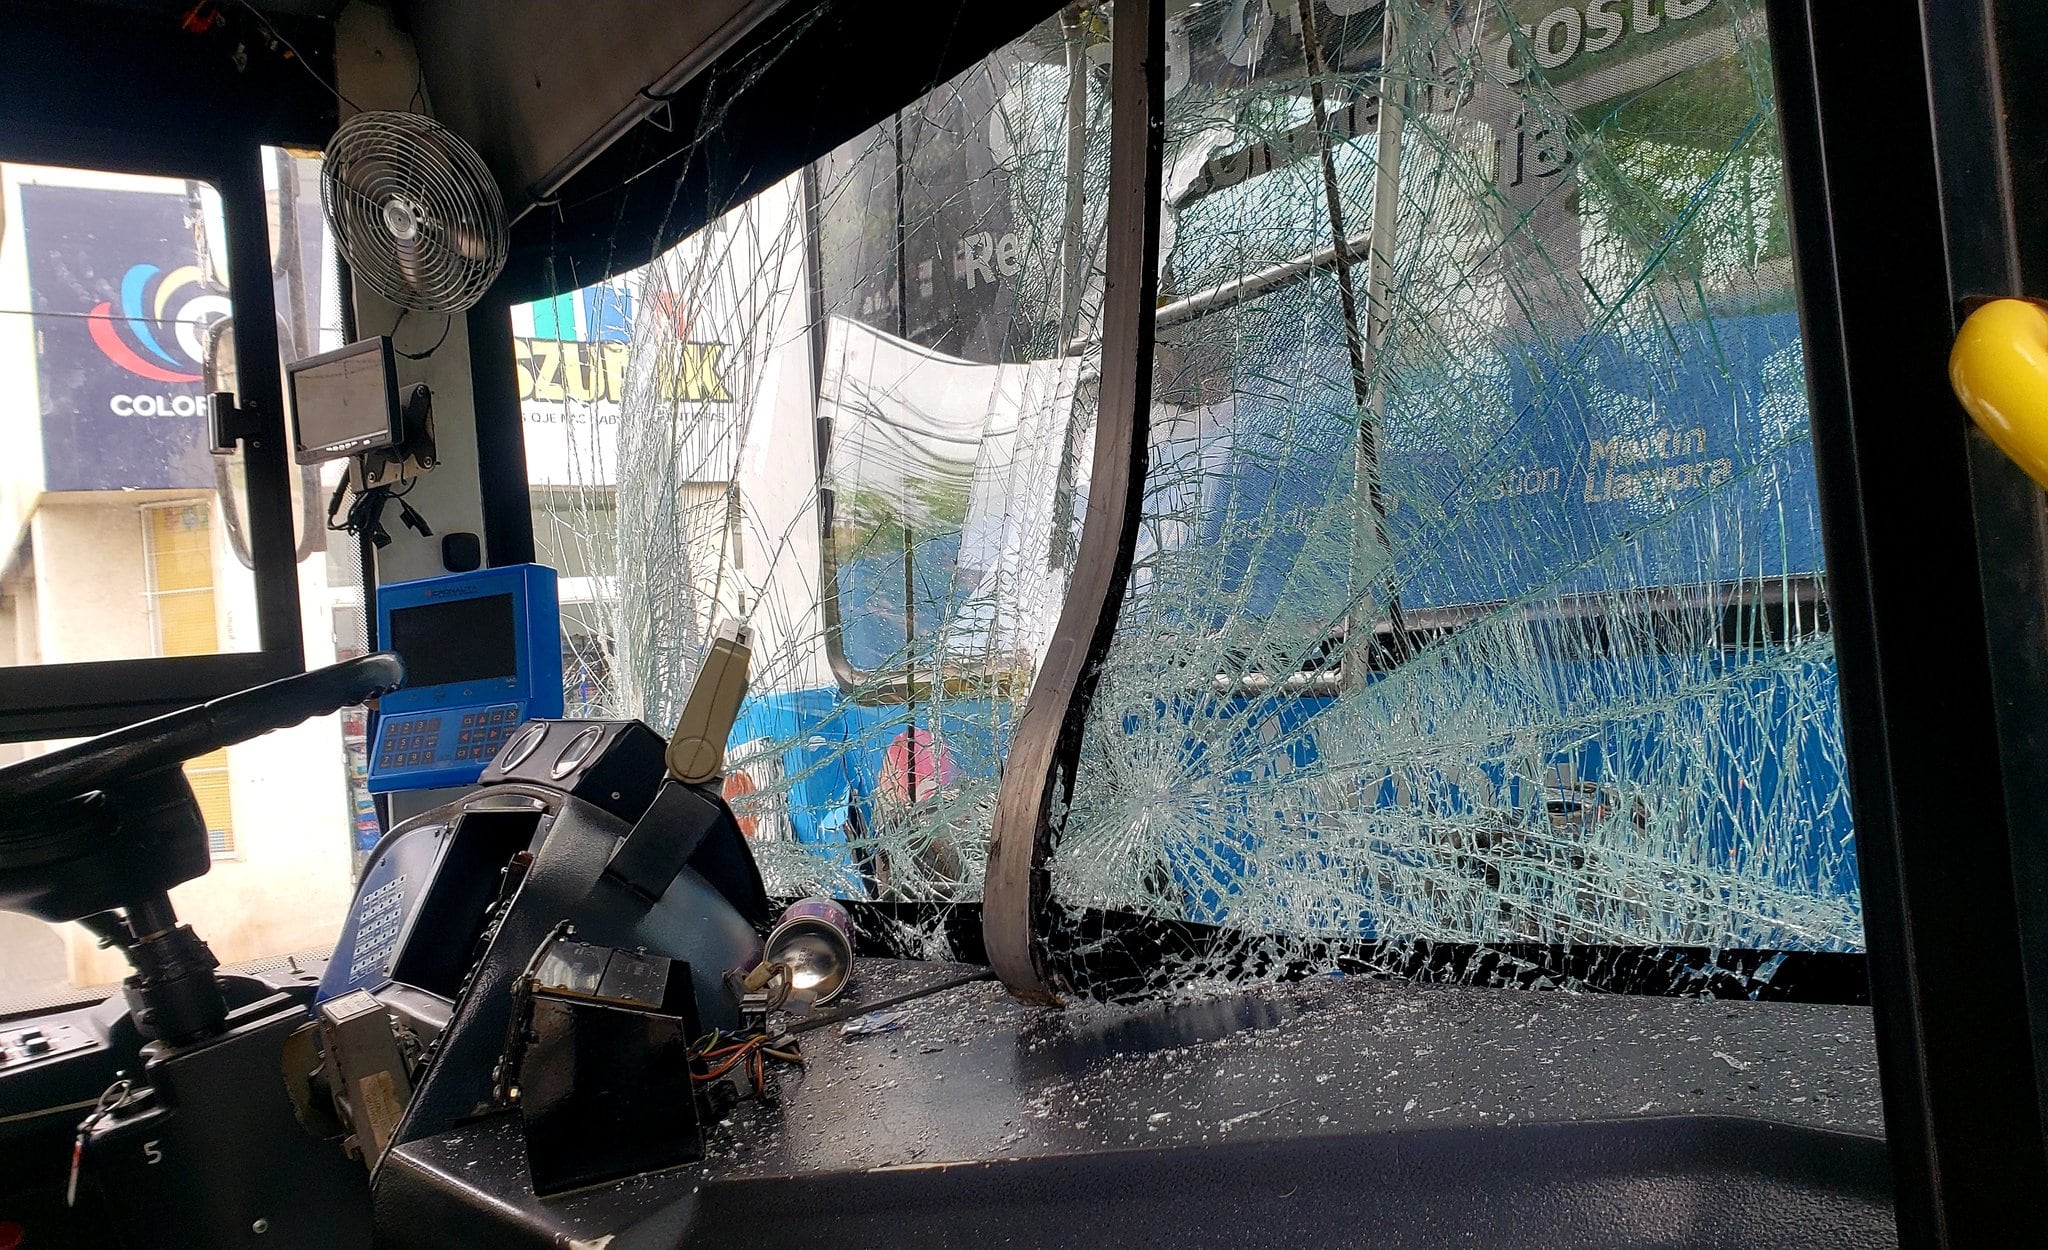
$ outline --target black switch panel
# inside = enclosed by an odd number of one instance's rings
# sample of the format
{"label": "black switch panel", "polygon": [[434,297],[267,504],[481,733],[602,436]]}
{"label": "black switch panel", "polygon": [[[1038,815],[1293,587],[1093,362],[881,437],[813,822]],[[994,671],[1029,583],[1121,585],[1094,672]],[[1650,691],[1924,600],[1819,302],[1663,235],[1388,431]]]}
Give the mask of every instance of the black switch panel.
{"label": "black switch panel", "polygon": [[480,786],[519,781],[563,790],[633,823],[644,813],[665,776],[666,739],[638,720],[530,720],[510,735],[481,776]]}

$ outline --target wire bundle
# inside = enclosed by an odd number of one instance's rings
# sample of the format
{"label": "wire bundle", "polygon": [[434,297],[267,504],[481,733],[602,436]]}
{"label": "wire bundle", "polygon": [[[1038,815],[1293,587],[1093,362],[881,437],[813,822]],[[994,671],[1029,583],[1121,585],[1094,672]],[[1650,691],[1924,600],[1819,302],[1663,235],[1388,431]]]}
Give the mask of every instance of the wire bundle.
{"label": "wire bundle", "polygon": [[804,1061],[794,1042],[786,1036],[770,1037],[765,1031],[729,1040],[721,1032],[715,1031],[693,1045],[691,1057],[693,1064],[703,1064],[705,1070],[692,1073],[692,1081],[706,1085],[726,1078],[737,1069],[747,1078],[757,1095],[766,1094],[766,1059],[771,1058],[803,1067]]}
{"label": "wire bundle", "polygon": [[367,533],[379,549],[391,543],[391,537],[381,522],[387,501],[398,501],[402,522],[425,538],[434,532],[425,520],[404,498],[417,484],[417,477],[406,482],[402,489],[374,486],[355,493],[345,513],[340,515],[342,501],[348,492],[349,478],[344,476],[330,497],[327,512],[327,528],[331,531],[342,532],[355,536]]}

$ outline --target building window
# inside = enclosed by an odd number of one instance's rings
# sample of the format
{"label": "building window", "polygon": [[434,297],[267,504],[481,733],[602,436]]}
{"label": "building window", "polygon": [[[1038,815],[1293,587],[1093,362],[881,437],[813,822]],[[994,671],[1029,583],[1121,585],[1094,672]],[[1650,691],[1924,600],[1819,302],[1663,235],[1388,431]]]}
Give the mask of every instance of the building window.
{"label": "building window", "polygon": [[[156,655],[179,656],[211,654],[219,650],[215,595],[212,511],[210,501],[200,498],[142,507],[145,560],[145,594]],[[219,750],[186,762],[185,769],[206,822],[210,849],[215,859],[234,857],[236,850],[230,798],[230,777],[227,751]]]}

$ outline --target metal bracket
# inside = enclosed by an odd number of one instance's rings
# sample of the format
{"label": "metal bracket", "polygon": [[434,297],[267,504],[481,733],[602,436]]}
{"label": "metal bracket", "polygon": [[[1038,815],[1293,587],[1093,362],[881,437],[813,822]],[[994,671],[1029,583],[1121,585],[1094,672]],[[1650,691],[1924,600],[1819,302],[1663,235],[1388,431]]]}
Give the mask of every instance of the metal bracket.
{"label": "metal bracket", "polygon": [[213,455],[226,457],[235,453],[239,443],[246,441],[256,447],[260,412],[255,404],[238,405],[233,392],[217,391],[207,395],[210,447]]}

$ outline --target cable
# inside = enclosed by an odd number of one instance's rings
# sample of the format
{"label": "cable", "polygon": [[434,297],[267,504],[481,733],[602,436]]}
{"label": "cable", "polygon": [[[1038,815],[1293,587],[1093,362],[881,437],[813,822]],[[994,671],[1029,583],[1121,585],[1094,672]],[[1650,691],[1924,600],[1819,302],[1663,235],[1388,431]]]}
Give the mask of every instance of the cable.
{"label": "cable", "polygon": [[314,80],[332,94],[358,112],[368,111],[341,92],[337,86],[321,76],[298,50],[269,20],[250,0],[238,0],[242,8],[248,11],[269,34],[291,54]]}
{"label": "cable", "polygon": [[452,326],[453,313],[446,315],[442,333],[432,346],[419,353],[408,352],[396,347],[396,334],[412,309],[403,307],[387,336],[392,339],[396,354],[410,360],[420,361],[428,359],[445,343]]}
{"label": "cable", "polygon": [[394,496],[399,502],[401,522],[422,537],[433,537],[433,531],[422,515],[410,505],[404,502],[402,497]]}
{"label": "cable", "polygon": [[771,1058],[801,1067],[804,1061],[794,1041],[785,1034],[774,1037],[758,1032],[724,1045],[718,1044],[722,1034],[715,1031],[692,1048],[691,1061],[706,1066],[704,1071],[691,1073],[691,1080],[698,1084],[714,1084],[737,1070],[743,1073],[756,1094],[764,1094],[767,1088],[766,1059]]}
{"label": "cable", "polygon": [[984,968],[975,972],[948,979],[933,985],[883,999],[873,1003],[853,1004],[840,1009],[793,1023],[786,1029],[789,1034],[801,1033],[972,983],[993,979],[995,975],[991,969]]}
{"label": "cable", "polygon": [[[396,348],[394,338],[394,349],[398,355],[410,360],[421,361],[428,359],[446,342],[452,326],[453,314],[448,314],[444,320],[444,326],[440,336],[433,345],[418,353],[409,352]],[[394,324],[394,336],[397,328]],[[402,312],[400,320],[404,320]]]}
{"label": "cable", "polygon": [[349,482],[348,473],[344,471],[331,494],[327,505],[326,514],[327,529],[338,532],[342,527],[336,524],[336,513],[347,491]]}
{"label": "cable", "polygon": [[[382,516],[390,501],[401,497],[388,486],[375,486],[356,494],[343,516],[337,521],[336,514],[349,481],[345,476],[330,498],[327,515],[327,527],[330,531],[343,532],[352,536],[367,535],[379,550],[389,545],[393,539],[382,523]],[[400,499],[401,519],[407,526],[423,536],[431,536],[432,531],[423,516]]]}

